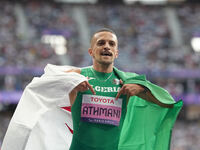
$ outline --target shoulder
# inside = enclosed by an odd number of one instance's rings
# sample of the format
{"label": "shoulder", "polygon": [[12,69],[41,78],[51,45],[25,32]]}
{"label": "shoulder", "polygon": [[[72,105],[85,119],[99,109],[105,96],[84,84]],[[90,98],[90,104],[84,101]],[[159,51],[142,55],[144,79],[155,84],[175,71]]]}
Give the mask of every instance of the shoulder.
{"label": "shoulder", "polygon": [[91,67],[93,66],[89,66],[85,67],[82,67],[81,70],[81,74],[84,75],[88,76],[88,74],[91,70]]}
{"label": "shoulder", "polygon": [[71,72],[75,72],[80,74],[81,73],[81,69],[79,68],[75,68],[65,71],[67,73]]}
{"label": "shoulder", "polygon": [[132,72],[125,72],[120,70],[115,67],[114,68],[114,72],[119,76],[121,77],[119,78],[123,78],[121,79],[125,78],[128,79],[126,78],[141,76],[139,74]]}
{"label": "shoulder", "polygon": [[75,72],[81,74],[88,71],[89,69],[90,71],[91,66],[87,66],[87,67],[78,68],[74,68],[66,71],[64,72]]}

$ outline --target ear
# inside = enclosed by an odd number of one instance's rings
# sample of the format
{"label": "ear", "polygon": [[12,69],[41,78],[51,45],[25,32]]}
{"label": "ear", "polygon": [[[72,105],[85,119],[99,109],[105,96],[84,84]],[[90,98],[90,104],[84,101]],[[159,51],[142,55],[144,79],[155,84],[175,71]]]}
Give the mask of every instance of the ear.
{"label": "ear", "polygon": [[88,50],[89,55],[92,56],[93,56],[93,51],[90,47]]}
{"label": "ear", "polygon": [[118,58],[118,50],[116,50],[115,53],[115,58]]}

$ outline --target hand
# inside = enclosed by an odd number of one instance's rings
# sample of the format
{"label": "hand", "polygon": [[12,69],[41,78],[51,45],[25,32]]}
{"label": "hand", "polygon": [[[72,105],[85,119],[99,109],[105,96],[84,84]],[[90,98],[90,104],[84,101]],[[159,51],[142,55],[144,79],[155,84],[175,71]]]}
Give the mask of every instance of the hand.
{"label": "hand", "polygon": [[77,96],[77,92],[80,92],[78,91],[83,92],[87,90],[90,89],[93,94],[95,95],[96,94],[93,88],[88,82],[89,81],[84,81],[82,82],[73,89],[69,94],[70,101],[71,107],[73,105]]}
{"label": "hand", "polygon": [[[91,85],[90,85],[88,81],[83,81],[85,82],[82,82],[77,86],[73,89],[71,93],[83,92],[89,89],[90,89],[93,94],[95,95],[96,94],[94,90]],[[80,74],[81,72],[82,71],[78,68],[74,68],[76,69],[72,69],[64,72],[68,73],[71,72],[75,72]]]}
{"label": "hand", "polygon": [[82,82],[73,89],[73,91],[79,92],[83,92],[89,90],[95,95],[96,94],[93,88],[89,83],[88,81],[84,81]]}
{"label": "hand", "polygon": [[121,94],[129,96],[127,97],[129,98],[131,96],[137,95],[144,91],[145,90],[141,85],[135,84],[124,84],[118,93],[116,97],[117,100],[119,98]]}

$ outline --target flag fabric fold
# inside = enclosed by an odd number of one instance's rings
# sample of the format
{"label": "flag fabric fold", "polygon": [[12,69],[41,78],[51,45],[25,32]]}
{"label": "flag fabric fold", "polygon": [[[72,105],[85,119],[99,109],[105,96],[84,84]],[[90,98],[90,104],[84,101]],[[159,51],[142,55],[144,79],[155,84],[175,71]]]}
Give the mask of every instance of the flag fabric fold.
{"label": "flag fabric fold", "polygon": [[123,125],[120,137],[119,148],[119,150],[168,150],[170,149],[170,145],[171,133],[178,114],[183,104],[182,101],[175,103],[173,108],[163,108],[155,104],[153,104],[142,99],[132,97],[129,101],[126,117]]}
{"label": "flag fabric fold", "polygon": [[[87,78],[77,73],[67,73],[63,72],[75,67],[69,66],[57,66],[48,64],[45,68],[45,74],[38,78],[34,78],[30,84],[25,89],[10,123],[2,145],[2,150],[68,150],[71,143],[73,126],[72,122],[71,113],[68,109],[63,109],[70,106],[69,96],[68,95],[70,91],[80,83],[87,80]],[[129,101],[127,109],[127,112],[120,136],[119,146],[119,150],[168,150],[170,145],[171,132],[177,116],[183,104],[182,101],[176,103],[169,93],[165,90],[153,84],[146,80],[145,76],[140,76],[133,73],[126,73],[114,68],[114,70],[121,79],[126,83],[133,83],[140,84],[148,88],[157,99],[166,104],[174,104],[174,108],[163,108],[157,105],[142,99],[136,96],[132,96]]]}
{"label": "flag fabric fold", "polygon": [[[68,150],[71,140],[72,135],[65,123],[72,129],[73,129],[71,113],[67,111],[65,111],[60,107],[70,106],[70,103],[68,93],[76,86],[80,83],[87,80],[85,77],[77,73],[67,73],[63,72],[75,67],[67,66],[56,66],[48,64],[45,69],[45,73],[40,77],[35,77],[29,85],[25,89],[12,118],[3,141],[2,150],[64,150]],[[60,133],[63,132],[63,134]]]}
{"label": "flag fabric fold", "polygon": [[159,106],[155,104],[142,99],[142,98],[135,96],[130,97],[127,108],[127,112],[120,136],[119,150],[170,150],[170,145],[171,133],[175,122],[179,112],[182,108],[183,104],[182,100],[176,102],[170,94],[164,89],[146,80],[146,76],[130,73],[126,73],[121,71],[116,68],[114,68],[115,71],[125,84],[133,83],[142,85],[149,89],[156,99],[157,98],[161,103],[168,104],[174,104],[173,108],[164,108]]}

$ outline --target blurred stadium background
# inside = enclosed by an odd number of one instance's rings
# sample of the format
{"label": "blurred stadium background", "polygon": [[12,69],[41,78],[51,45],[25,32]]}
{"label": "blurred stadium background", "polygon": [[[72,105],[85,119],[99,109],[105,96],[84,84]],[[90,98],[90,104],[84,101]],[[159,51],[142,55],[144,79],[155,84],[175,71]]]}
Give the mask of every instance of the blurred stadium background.
{"label": "blurred stadium background", "polygon": [[80,67],[84,66],[91,65],[91,60],[87,52],[89,46],[90,36],[95,30],[104,27],[112,28],[117,34],[119,39],[119,50],[120,59],[116,60],[116,65],[119,69],[136,72],[142,74],[146,74],[148,79],[166,89],[171,93],[176,100],[183,99],[184,106],[175,125],[172,135],[171,146],[171,150],[200,150],[200,4],[199,0],[112,0],[57,0],[47,1],[15,0],[14,2],[10,0],[1,0],[0,3],[0,147],[8,125],[25,86],[31,81],[34,76],[39,76],[43,73],[43,69],[47,63],[59,65],[72,65]]}

